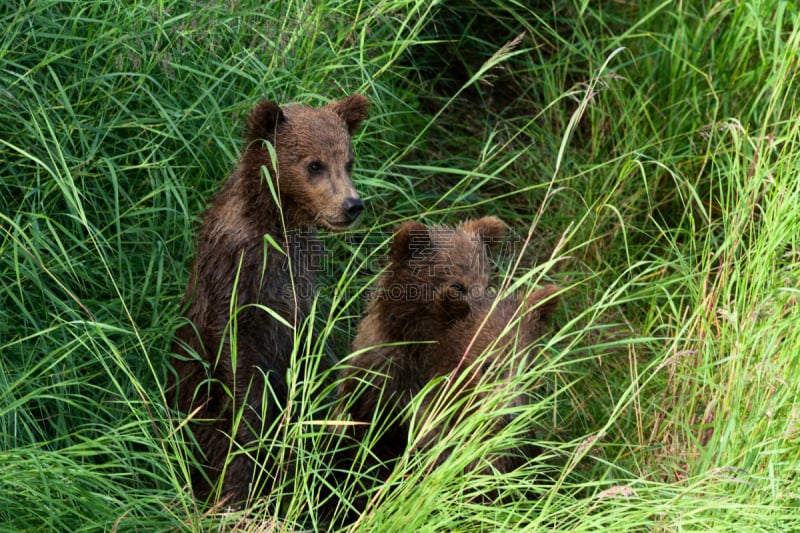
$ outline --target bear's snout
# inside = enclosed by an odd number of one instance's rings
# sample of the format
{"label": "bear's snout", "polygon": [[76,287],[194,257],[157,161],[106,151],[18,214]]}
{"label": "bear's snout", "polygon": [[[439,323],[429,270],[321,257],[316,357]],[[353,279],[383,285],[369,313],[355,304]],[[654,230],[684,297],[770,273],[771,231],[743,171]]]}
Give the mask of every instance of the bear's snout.
{"label": "bear's snout", "polygon": [[356,197],[349,197],[344,200],[342,204],[342,210],[349,223],[354,222],[361,214],[364,208],[364,203],[359,197],[355,196]]}

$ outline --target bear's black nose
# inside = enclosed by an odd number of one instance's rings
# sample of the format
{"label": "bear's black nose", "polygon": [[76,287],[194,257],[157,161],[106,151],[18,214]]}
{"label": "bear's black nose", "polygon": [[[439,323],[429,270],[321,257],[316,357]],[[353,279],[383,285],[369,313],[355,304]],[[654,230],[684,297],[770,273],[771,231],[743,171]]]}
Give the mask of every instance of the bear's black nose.
{"label": "bear's black nose", "polygon": [[342,205],[342,209],[346,216],[349,221],[352,222],[356,220],[364,209],[364,205],[362,200],[358,197],[352,197],[345,199]]}

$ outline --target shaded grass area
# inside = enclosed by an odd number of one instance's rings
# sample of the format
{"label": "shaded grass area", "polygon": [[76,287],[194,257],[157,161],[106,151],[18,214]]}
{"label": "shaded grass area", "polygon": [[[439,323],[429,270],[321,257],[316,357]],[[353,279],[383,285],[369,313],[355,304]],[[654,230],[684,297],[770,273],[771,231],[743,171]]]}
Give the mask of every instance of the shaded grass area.
{"label": "shaded grass area", "polygon": [[[324,467],[312,453],[299,474],[244,515],[203,513],[184,492],[189,461],[163,399],[166,360],[202,207],[237,160],[243,116],[259,98],[320,104],[358,90],[374,102],[371,117],[355,141],[358,160],[355,181],[368,205],[360,230],[325,240],[333,258],[322,284],[318,322],[339,354],[346,355],[366,289],[376,273],[391,227],[405,219],[452,223],[470,215],[498,214],[516,233],[513,247],[499,259],[499,270],[528,286],[548,278],[565,288],[557,327],[527,379],[547,382],[546,400],[529,406],[528,419],[538,426],[543,454],[521,471],[488,479],[462,469],[491,445],[464,437],[480,431],[489,412],[467,423],[437,450],[405,458],[355,527],[367,530],[607,529],[713,529],[792,530],[800,521],[797,297],[800,290],[800,124],[797,119],[798,13],[792,2],[587,4],[574,2],[534,3],[529,7],[497,2],[420,3],[140,3],[132,6],[69,2],[6,3],[0,10],[0,178],[0,520],[8,530],[324,527],[312,517]],[[537,493],[487,507],[473,497],[493,483],[510,494]],[[324,438],[300,423],[284,429],[287,442]],[[324,399],[310,396],[297,417],[308,423],[323,409]],[[433,470],[436,453],[461,440],[472,443]],[[523,252],[517,270],[512,251]]]}

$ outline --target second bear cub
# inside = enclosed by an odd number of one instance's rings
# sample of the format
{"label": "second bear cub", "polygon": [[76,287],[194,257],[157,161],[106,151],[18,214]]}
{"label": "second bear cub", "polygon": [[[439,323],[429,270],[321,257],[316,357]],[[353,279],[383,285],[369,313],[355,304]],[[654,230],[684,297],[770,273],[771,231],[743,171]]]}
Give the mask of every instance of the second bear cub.
{"label": "second bear cub", "polygon": [[[349,361],[338,390],[340,406],[356,422],[350,431],[357,442],[364,442],[368,435],[370,422],[381,428],[372,435],[371,451],[381,468],[404,453],[409,437],[408,406],[427,384],[439,377],[448,376],[461,395],[471,393],[484,380],[501,388],[521,362],[526,349],[545,332],[556,304],[554,286],[547,286],[535,291],[525,300],[509,297],[498,301],[489,290],[490,261],[487,251],[505,234],[505,225],[494,216],[459,224],[455,229],[441,226],[430,228],[415,222],[404,223],[395,232],[389,265],[379,278],[353,345],[354,355]],[[523,402],[525,390],[516,395],[510,393],[511,412]],[[509,460],[500,460],[494,467],[509,471],[514,465]],[[438,430],[423,437],[423,442],[437,438]],[[421,411],[427,411],[432,394],[423,403]]]}

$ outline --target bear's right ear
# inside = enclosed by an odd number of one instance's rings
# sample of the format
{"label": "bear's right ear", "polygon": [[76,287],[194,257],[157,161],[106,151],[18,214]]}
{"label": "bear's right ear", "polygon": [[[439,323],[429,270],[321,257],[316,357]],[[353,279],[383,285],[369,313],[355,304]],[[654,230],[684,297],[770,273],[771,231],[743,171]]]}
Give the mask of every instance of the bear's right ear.
{"label": "bear's right ear", "polygon": [[431,236],[429,230],[424,224],[414,221],[406,221],[398,226],[395,231],[391,249],[391,255],[393,260],[399,263],[415,256],[421,257],[425,257],[424,249],[430,249],[432,245]]}
{"label": "bear's right ear", "polygon": [[506,234],[507,226],[502,220],[494,216],[487,216],[478,219],[464,222],[460,224],[461,229],[465,231],[477,234],[485,244],[491,248],[494,245],[499,243]]}
{"label": "bear's right ear", "polygon": [[261,101],[250,113],[247,122],[247,143],[250,144],[259,140],[268,140],[274,144],[275,138],[275,132],[278,126],[282,124],[286,121],[284,113],[276,103],[271,101]]}
{"label": "bear's right ear", "polygon": [[326,107],[341,117],[346,123],[349,133],[352,134],[367,117],[370,106],[369,100],[364,96],[360,94],[354,94],[341,100],[329,103]]}
{"label": "bear's right ear", "polygon": [[525,307],[530,311],[526,316],[526,320],[531,324],[549,325],[552,321],[553,316],[559,301],[559,295],[557,294],[560,290],[559,286],[551,285],[546,285],[533,291],[528,297],[525,302]]}

